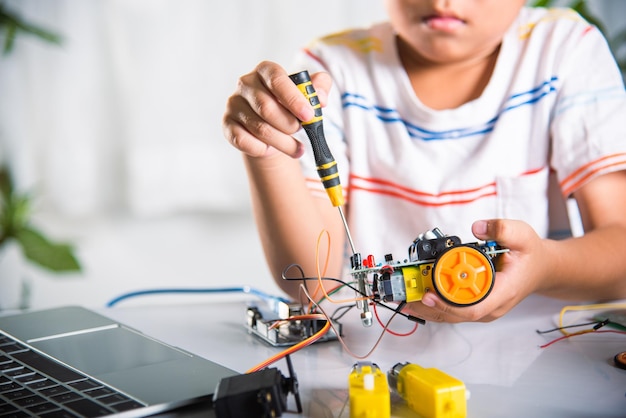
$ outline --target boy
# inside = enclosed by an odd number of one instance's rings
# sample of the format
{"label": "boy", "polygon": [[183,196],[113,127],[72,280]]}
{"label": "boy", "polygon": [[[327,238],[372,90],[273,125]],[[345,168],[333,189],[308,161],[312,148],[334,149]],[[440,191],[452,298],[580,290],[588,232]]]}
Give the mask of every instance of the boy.
{"label": "boy", "polygon": [[[413,314],[428,321],[489,321],[500,317],[533,292],[575,301],[626,298],[626,123],[626,96],[620,73],[601,34],[572,11],[525,8],[523,0],[385,0],[390,22],[331,36],[311,45],[302,55],[299,70],[308,69],[324,109],[324,124],[329,148],[336,159],[347,195],[346,214],[357,251],[379,257],[389,252],[403,254],[416,235],[437,226],[446,234],[460,235],[463,241],[492,239],[511,250],[503,256],[493,290],[484,301],[469,307],[452,307],[431,291],[408,307]],[[341,218],[322,190],[311,156],[302,157],[308,144],[293,138],[302,121],[313,119],[313,109],[278,64],[263,61],[250,73],[240,77],[237,89],[229,100],[223,122],[225,137],[243,153],[249,177],[255,214],[264,250],[274,277],[278,278],[285,267],[298,262],[308,276],[316,276],[315,250],[320,231],[327,230],[332,241],[326,276],[339,277],[347,264],[344,252],[346,238]],[[556,175],[563,196],[576,198],[585,231],[584,236],[557,241],[548,239],[548,185],[551,171]],[[279,281],[282,288],[296,297],[295,283]]]}

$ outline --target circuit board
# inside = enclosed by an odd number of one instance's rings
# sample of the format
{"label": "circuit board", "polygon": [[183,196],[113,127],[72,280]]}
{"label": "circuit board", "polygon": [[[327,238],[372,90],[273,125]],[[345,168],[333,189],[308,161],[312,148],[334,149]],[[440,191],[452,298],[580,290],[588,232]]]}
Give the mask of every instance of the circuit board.
{"label": "circuit board", "polygon": [[[272,307],[260,305],[252,305],[247,307],[246,314],[246,327],[249,333],[253,334],[272,346],[281,347],[291,346],[301,342],[314,335],[325,326],[327,321],[324,319],[312,319],[286,320],[291,317],[301,315],[303,311],[302,305],[298,304],[292,304],[280,303],[279,306]],[[342,324],[334,320],[330,320],[333,326],[320,338],[315,343],[331,341],[338,339],[337,332],[341,337],[342,329]]]}

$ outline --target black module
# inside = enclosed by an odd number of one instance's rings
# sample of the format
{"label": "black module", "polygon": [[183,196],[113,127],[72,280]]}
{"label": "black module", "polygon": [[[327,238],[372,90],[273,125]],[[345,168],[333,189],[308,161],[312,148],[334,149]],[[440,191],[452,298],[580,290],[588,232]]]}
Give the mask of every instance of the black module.
{"label": "black module", "polygon": [[256,372],[234,376],[222,379],[218,385],[213,400],[217,418],[262,417],[260,418],[280,417],[287,407],[287,395],[293,383],[290,378],[285,378],[277,368],[267,368]]}

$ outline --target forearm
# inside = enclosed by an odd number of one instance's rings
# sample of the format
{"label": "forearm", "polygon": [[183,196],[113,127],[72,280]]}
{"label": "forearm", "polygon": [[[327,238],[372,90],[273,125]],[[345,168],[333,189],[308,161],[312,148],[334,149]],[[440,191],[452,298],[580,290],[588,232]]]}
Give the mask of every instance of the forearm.
{"label": "forearm", "polygon": [[[244,156],[250,184],[253,207],[260,238],[271,273],[281,288],[295,298],[297,294],[298,282],[286,282],[281,279],[281,274],[287,266],[296,263],[302,267],[305,275],[313,277],[317,276],[316,247],[321,231],[326,230],[332,235],[331,254],[328,264],[327,275],[338,275],[341,269],[343,237],[337,230],[337,213],[330,203],[312,196],[306,186],[298,161],[283,154],[277,154],[267,158],[256,158]],[[325,262],[326,246],[322,245],[320,264]],[[297,270],[289,272],[297,276]]]}
{"label": "forearm", "polygon": [[545,261],[547,269],[544,280],[540,286],[539,293],[564,299],[577,300],[606,300],[622,298],[626,298],[626,257],[624,253],[626,246],[626,225],[607,225],[589,232],[581,237],[560,241],[545,240]]}

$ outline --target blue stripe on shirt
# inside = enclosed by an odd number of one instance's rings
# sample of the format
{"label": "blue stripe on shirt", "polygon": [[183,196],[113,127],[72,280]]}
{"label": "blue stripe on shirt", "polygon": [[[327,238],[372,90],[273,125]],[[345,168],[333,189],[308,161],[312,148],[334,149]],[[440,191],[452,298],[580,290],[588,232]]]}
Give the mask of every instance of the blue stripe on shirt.
{"label": "blue stripe on shirt", "polygon": [[487,133],[493,130],[496,122],[504,113],[522,106],[534,104],[550,94],[556,92],[555,84],[558,80],[557,76],[549,79],[538,86],[526,92],[515,94],[509,97],[505,102],[503,107],[496,116],[484,123],[469,127],[451,130],[437,131],[428,130],[416,125],[410,123],[400,117],[397,110],[373,105],[368,103],[367,99],[363,96],[357,94],[345,93],[342,96],[342,104],[343,108],[354,106],[374,113],[377,118],[385,123],[400,123],[404,124],[409,134],[413,138],[426,141],[437,140],[458,139]]}
{"label": "blue stripe on shirt", "polygon": [[574,108],[586,106],[603,101],[612,100],[623,100],[625,96],[625,90],[623,85],[617,85],[615,86],[611,86],[603,89],[583,92],[575,95],[563,97],[556,106],[555,115],[558,115]]}

